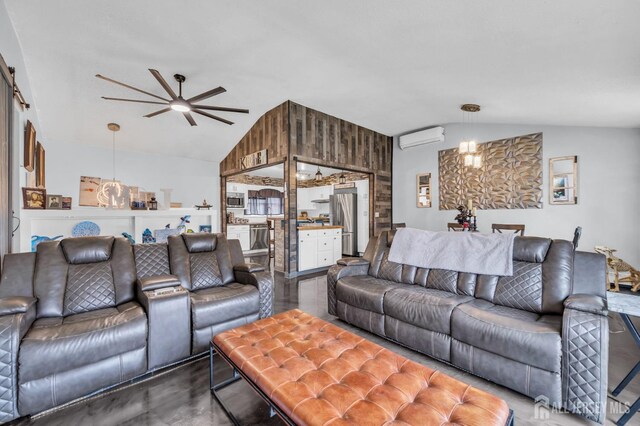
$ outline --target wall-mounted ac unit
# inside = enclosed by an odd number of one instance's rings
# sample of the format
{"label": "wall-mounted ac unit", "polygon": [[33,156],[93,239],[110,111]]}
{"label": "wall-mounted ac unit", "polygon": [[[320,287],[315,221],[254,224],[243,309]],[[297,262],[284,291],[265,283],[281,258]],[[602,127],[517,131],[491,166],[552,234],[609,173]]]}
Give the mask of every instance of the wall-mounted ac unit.
{"label": "wall-mounted ac unit", "polygon": [[416,146],[444,141],[444,127],[435,127],[428,129],[400,136],[399,139],[399,147],[403,150],[407,148]]}

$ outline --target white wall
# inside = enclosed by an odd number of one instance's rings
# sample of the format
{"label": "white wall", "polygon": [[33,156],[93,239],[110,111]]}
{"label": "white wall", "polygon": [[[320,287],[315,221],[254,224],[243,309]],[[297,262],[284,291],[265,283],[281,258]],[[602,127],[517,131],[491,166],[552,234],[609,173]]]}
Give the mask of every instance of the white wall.
{"label": "white wall", "polygon": [[[638,219],[640,210],[640,129],[599,128],[523,125],[474,125],[451,124],[445,126],[445,143],[434,144],[401,150],[394,143],[393,162],[393,222],[406,222],[407,226],[424,229],[445,231],[447,222],[452,222],[456,214],[453,210],[439,210],[438,165],[437,151],[456,147],[463,136],[474,136],[481,142],[489,141],[543,131],[543,209],[478,210],[478,224],[481,232],[491,232],[491,223],[522,223],[526,225],[526,235],[571,239],[576,226],[582,226],[583,232],[579,245],[581,250],[592,251],[594,245],[606,245],[618,249],[618,256],[640,268],[640,228]],[[578,154],[578,205],[549,205],[548,158]],[[425,172],[432,173],[433,208],[417,208],[415,194],[416,174]]]}
{"label": "white wall", "polygon": [[[31,121],[39,132],[39,123],[37,113],[37,109],[34,105],[33,96],[20,45],[9,17],[4,2],[0,2],[0,52],[8,66],[14,67],[16,71],[16,80],[19,88],[28,103],[31,103],[31,109],[22,111],[18,106],[17,100],[15,104],[14,113],[12,124],[13,128],[12,144],[12,177],[13,183],[12,192],[13,208],[16,217],[20,217],[21,195],[21,187],[26,185],[27,172],[22,168],[23,152],[24,129],[27,119]],[[12,251],[18,250],[19,245],[19,238],[17,233],[12,242]]]}
{"label": "white wall", "polygon": [[[145,191],[155,191],[159,202],[164,198],[159,188],[172,188],[172,202],[182,202],[184,207],[191,207],[202,202],[204,198],[219,211],[219,165],[213,162],[138,152],[116,151],[116,179],[127,185],[138,186]],[[71,144],[48,141],[46,145],[46,187],[48,193],[73,196],[73,205],[77,207],[79,196],[79,176],[95,176],[109,179],[113,178],[112,149],[87,145]]]}

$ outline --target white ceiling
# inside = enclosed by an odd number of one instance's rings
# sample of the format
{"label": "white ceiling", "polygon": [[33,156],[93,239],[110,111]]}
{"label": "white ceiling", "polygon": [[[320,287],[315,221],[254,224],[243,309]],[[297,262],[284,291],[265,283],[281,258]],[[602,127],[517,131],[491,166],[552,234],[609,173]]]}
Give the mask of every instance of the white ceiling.
{"label": "white ceiling", "polygon": [[[110,135],[104,124],[114,120],[122,125],[118,144],[129,149],[220,161],[263,112],[289,99],[392,136],[429,125],[461,121],[460,104],[469,102],[482,104],[479,122],[640,127],[640,3],[636,0],[605,1],[595,0],[536,1],[524,0],[390,1],[386,0],[266,1],[198,1],[180,2],[163,0],[111,1],[61,0],[38,1],[6,0],[6,6],[21,44],[41,126],[38,132],[48,139],[74,143],[109,145]],[[185,96],[191,96],[222,84],[228,92],[211,99],[210,104],[251,109],[250,115],[220,114],[237,123],[229,126],[196,115],[199,126],[191,128],[181,115],[173,112],[149,119],[141,118],[155,108],[100,100],[100,95],[139,98],[143,96],[95,78],[96,72],[161,95],[163,91],[146,69],[156,68],[168,79],[175,73],[186,74]]]}

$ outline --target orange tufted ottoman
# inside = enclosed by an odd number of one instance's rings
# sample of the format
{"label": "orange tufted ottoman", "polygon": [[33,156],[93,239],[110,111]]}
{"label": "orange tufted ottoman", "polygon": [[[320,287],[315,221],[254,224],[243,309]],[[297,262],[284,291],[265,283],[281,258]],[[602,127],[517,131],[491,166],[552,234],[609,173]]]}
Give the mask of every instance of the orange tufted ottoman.
{"label": "orange tufted ottoman", "polygon": [[[218,334],[211,343],[211,390],[233,422],[239,424],[217,395],[217,390],[242,377],[272,406],[272,414],[278,414],[286,423],[304,425],[437,425],[449,424],[486,426],[495,425],[508,425],[513,422],[512,414],[506,402],[495,396],[405,358],[368,340],[299,310],[293,310]],[[234,377],[218,384],[213,382],[213,349],[234,368]]]}

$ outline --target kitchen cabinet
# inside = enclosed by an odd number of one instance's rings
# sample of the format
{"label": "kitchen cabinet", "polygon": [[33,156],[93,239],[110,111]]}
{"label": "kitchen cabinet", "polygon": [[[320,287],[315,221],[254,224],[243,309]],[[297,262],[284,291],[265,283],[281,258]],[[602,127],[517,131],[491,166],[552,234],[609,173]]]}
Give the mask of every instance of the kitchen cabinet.
{"label": "kitchen cabinet", "polygon": [[336,263],[342,256],[342,228],[310,229],[309,230],[299,229],[298,234],[298,271],[302,271],[330,266]]}
{"label": "kitchen cabinet", "polygon": [[243,251],[250,250],[250,230],[249,225],[233,225],[229,224],[227,227],[227,239],[236,239],[240,241],[240,244]]}

